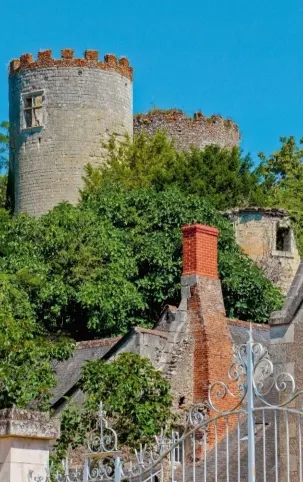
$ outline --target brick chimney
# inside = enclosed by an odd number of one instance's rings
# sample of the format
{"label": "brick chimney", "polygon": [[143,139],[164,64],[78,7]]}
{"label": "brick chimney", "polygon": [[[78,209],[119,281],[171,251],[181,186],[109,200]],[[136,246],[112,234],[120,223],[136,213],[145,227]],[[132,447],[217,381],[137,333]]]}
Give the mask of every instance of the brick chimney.
{"label": "brick chimney", "polygon": [[182,276],[195,274],[200,276],[218,279],[217,255],[218,237],[219,232],[217,228],[202,225],[195,223],[197,224],[187,225],[182,227],[183,239],[183,271]]}
{"label": "brick chimney", "polygon": [[[183,240],[183,271],[181,280],[183,297],[187,298],[187,310],[188,328],[193,340],[193,403],[206,401],[208,394],[208,386],[216,381],[227,381],[227,372],[232,360],[232,344],[230,332],[227,321],[222,293],[221,283],[218,277],[218,229],[200,224],[182,226]],[[230,408],[230,400],[226,400],[219,406],[225,410]]]}

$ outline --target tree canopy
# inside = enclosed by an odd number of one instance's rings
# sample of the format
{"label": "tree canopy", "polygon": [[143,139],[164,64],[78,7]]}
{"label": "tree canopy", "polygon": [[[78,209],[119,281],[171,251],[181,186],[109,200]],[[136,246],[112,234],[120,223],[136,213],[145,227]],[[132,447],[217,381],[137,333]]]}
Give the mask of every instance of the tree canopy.
{"label": "tree canopy", "polygon": [[95,183],[102,178],[107,181],[117,181],[127,188],[147,188],[152,187],[159,191],[171,186],[177,187],[186,194],[196,194],[207,199],[218,209],[223,209],[251,204],[261,204],[263,200],[263,192],[259,185],[259,177],[257,172],[252,170],[252,163],[249,155],[242,157],[239,148],[228,149],[213,145],[207,146],[202,150],[193,147],[189,152],[177,151],[173,142],[168,139],[165,132],[159,131],[152,137],[143,131],[134,137],[133,141],[127,137],[121,142],[112,137],[106,146],[108,153],[105,166],[95,172]]}
{"label": "tree canopy", "polygon": [[303,253],[303,160],[302,138],[298,146],[294,137],[280,137],[281,148],[267,157],[262,153],[259,154],[261,161],[260,165],[257,170],[261,181],[261,186],[265,195],[265,204],[272,207],[278,207],[287,209],[293,219],[297,242],[300,253]]}
{"label": "tree canopy", "polygon": [[8,158],[9,150],[9,124],[6,120],[0,123],[0,208],[5,206],[6,204],[7,177]]}
{"label": "tree canopy", "polygon": [[69,357],[73,351],[74,345],[70,340],[64,338],[52,337],[48,334],[41,324],[37,323],[34,318],[34,311],[27,292],[21,288],[18,278],[13,275],[6,275],[1,272],[0,277],[0,408],[7,408],[16,406],[20,408],[30,407],[34,409],[45,410],[49,409],[49,399],[51,395],[51,389],[56,386],[56,381],[51,364],[56,360],[60,361]]}
{"label": "tree canopy", "polygon": [[123,446],[139,448],[140,444],[148,444],[154,442],[154,435],[160,433],[161,428],[169,427],[173,420],[172,409],[172,397],[170,391],[170,385],[161,372],[155,369],[149,360],[133,353],[123,353],[110,363],[100,360],[88,361],[82,369],[81,387],[85,395],[85,400],[81,410],[70,401],[61,414],[61,435],[54,448],[52,458],[57,468],[66,456],[69,448],[74,449],[86,443],[89,431],[95,428],[96,416],[99,410],[99,405],[102,400],[102,408],[110,422],[112,428],[117,432],[119,448]]}
{"label": "tree canopy", "polygon": [[237,246],[232,228],[203,197],[184,194],[174,187],[158,193],[153,188],[128,190],[116,184],[102,183],[91,190],[92,173],[87,178],[82,200],[77,207],[64,203],[38,220],[22,214],[11,217],[4,211],[0,217],[0,272],[8,276],[14,276],[28,297],[35,320],[52,333],[70,333],[76,340],[104,336],[114,336],[125,332],[133,325],[150,326],[158,318],[166,303],[178,304],[180,297],[180,279],[182,267],[182,225],[197,222],[218,227],[220,231],[219,242],[219,268],[226,308],[229,316],[260,322],[266,320],[270,312],[280,306],[282,297],[279,291],[264,277],[259,269]]}

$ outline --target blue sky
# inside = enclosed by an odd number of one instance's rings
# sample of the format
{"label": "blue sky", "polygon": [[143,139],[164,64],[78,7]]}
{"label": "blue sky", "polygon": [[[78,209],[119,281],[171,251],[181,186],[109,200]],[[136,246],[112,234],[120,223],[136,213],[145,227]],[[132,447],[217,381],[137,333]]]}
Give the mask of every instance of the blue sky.
{"label": "blue sky", "polygon": [[242,147],[245,153],[250,151],[256,162],[259,149],[269,153],[278,148],[280,135],[295,135],[298,139],[303,136],[303,0],[257,0],[251,1],[237,0],[53,0],[6,0],[1,7],[0,92],[0,120],[8,118],[7,85],[7,66],[10,59],[18,57],[23,53],[36,53],[39,49],[52,48],[54,55],[59,57],[61,48],[74,48],[79,57],[86,48],[98,49],[101,55],[108,53],[127,56],[135,70],[134,83],[134,112],[145,112],[154,105],[160,108],[178,107],[190,114],[199,109],[206,115],[214,113],[233,118],[239,125],[242,135]]}

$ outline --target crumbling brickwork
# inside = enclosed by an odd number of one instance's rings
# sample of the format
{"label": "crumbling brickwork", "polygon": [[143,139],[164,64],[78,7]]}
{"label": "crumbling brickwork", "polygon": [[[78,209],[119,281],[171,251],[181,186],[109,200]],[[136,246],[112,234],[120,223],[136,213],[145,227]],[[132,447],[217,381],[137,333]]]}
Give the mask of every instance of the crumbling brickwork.
{"label": "crumbling brickwork", "polygon": [[[218,279],[217,260],[217,247],[218,229],[197,224],[182,227],[183,237],[183,273],[181,281],[182,288],[181,292],[182,298],[178,309],[173,311],[169,310],[169,316],[161,318],[157,327],[168,332],[168,341],[160,361],[160,367],[170,381],[176,409],[186,410],[194,404],[204,404],[208,399],[208,390],[210,385],[218,381],[226,382],[230,386],[230,381],[227,376],[229,367],[232,362],[232,342],[230,330],[226,316],[220,280]],[[223,411],[233,408],[234,400],[228,396],[221,400],[216,400],[217,408]],[[225,423],[217,422],[217,434],[220,439],[226,431]],[[210,428],[209,443],[214,440],[214,434]],[[214,388],[213,394],[215,397],[219,385]]]}
{"label": "crumbling brickwork", "polygon": [[220,116],[216,115],[207,118],[200,112],[195,113],[193,118],[189,117],[179,109],[163,110],[155,109],[146,114],[138,114],[134,116],[134,133],[144,131],[151,135],[155,134],[157,130],[163,130],[167,132],[169,139],[174,140],[176,148],[180,150],[189,150],[192,145],[200,149],[211,144],[215,144],[221,147],[231,148],[239,144],[240,135],[238,126],[231,119],[224,119]]}
{"label": "crumbling brickwork", "polygon": [[24,211],[36,217],[47,212],[60,202],[65,200],[76,204],[83,182],[84,168],[87,163],[97,166],[102,165],[104,157],[104,148],[102,144],[114,133],[118,136],[132,135],[133,128],[132,95],[132,71],[127,59],[123,58],[118,61],[114,55],[106,55],[103,62],[98,61],[98,51],[88,50],[82,59],[73,59],[73,49],[65,49],[61,51],[62,59],[57,60],[52,58],[51,49],[38,53],[38,60],[33,60],[32,54],[25,54],[10,63],[9,89],[10,119],[10,163],[11,181],[14,187],[15,212]]}
{"label": "crumbling brickwork", "polygon": [[233,224],[237,243],[250,258],[257,262],[269,279],[281,288],[286,294],[290,286],[295,275],[300,262],[300,256],[297,249],[295,239],[288,212],[282,209],[250,207],[236,209],[223,213]]}

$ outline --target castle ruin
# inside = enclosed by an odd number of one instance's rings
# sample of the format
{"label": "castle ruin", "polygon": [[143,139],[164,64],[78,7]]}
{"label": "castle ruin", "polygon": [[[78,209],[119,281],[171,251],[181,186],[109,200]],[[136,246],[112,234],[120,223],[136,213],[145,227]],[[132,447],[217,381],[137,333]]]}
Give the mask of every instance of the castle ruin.
{"label": "castle ruin", "polygon": [[84,168],[89,162],[93,167],[102,166],[105,151],[104,144],[113,134],[119,137],[128,134],[131,138],[134,132],[143,130],[153,135],[157,129],[165,129],[171,139],[175,138],[176,148],[188,150],[192,144],[201,149],[210,143],[229,148],[238,145],[240,137],[238,127],[230,120],[225,120],[219,116],[204,117],[201,113],[196,113],[194,118],[189,118],[181,110],[160,111],[156,109],[147,114],[133,116],[132,85],[133,71],[126,58],[117,59],[114,55],[105,55],[103,63],[99,59],[98,50],[86,50],[83,58],[74,58],[74,51],[70,49],[63,49],[59,60],[54,59],[51,50],[40,51],[36,60],[29,54],[23,54],[19,59],[10,61],[9,76],[10,165],[10,184],[15,212],[25,212],[36,217],[46,213],[63,200],[76,205],[83,182]]}
{"label": "castle ruin", "polygon": [[[191,118],[179,109],[161,110],[155,108],[145,114],[133,114],[133,70],[125,57],[118,60],[113,54],[103,56],[105,61],[100,61],[98,51],[86,50],[83,58],[75,58],[73,49],[63,49],[59,60],[54,59],[51,50],[39,51],[36,61],[31,54],[23,54],[19,59],[10,61],[9,75],[10,166],[9,171],[9,186],[15,212],[26,212],[33,216],[39,216],[46,213],[64,200],[76,205],[82,187],[85,167],[88,163],[94,167],[103,166],[106,150],[104,145],[113,134],[119,139],[143,131],[153,136],[157,130],[164,130],[179,150],[189,150],[192,146],[201,149],[212,144],[230,149],[239,144],[240,138],[239,128],[232,120],[216,115],[206,117],[198,111]],[[249,256],[260,264],[267,276],[286,292],[290,285],[299,263],[299,256],[287,216],[280,211],[260,210],[252,212],[250,208],[230,212],[229,217],[233,222],[238,243]]]}
{"label": "castle ruin", "polygon": [[84,58],[76,59],[72,49],[63,49],[60,60],[53,59],[51,50],[40,51],[35,61],[30,53],[22,55],[19,60],[12,60],[10,64],[9,79],[10,162],[10,179],[14,198],[15,212],[26,212],[31,215],[38,216],[47,212],[62,201],[77,202],[84,172],[85,165],[89,163],[94,166],[102,165],[104,150],[102,143],[108,140],[111,134],[122,136],[127,133],[132,136],[133,128],[132,83],[132,70],[126,58],[117,59],[114,55],[106,55],[103,62],[99,61],[97,50],[85,50]]}
{"label": "castle ruin", "polygon": [[300,256],[296,244],[294,233],[292,229],[289,213],[285,209],[252,207],[245,208],[236,208],[222,214],[232,222],[234,228],[236,241],[243,251],[261,267],[264,274],[286,294],[288,291],[296,273],[300,263]]}
{"label": "castle ruin", "polygon": [[179,150],[189,150],[191,146],[202,149],[211,144],[215,144],[222,148],[224,147],[231,148],[238,145],[240,140],[240,134],[238,126],[230,119],[224,119],[218,115],[213,115],[209,117],[204,116],[201,112],[196,112],[193,117],[187,116],[182,110],[176,109],[164,110],[154,109],[146,114],[136,114],[134,117],[134,132],[144,131],[151,135],[155,135],[157,130],[166,131],[169,139],[174,141],[175,147]]}

